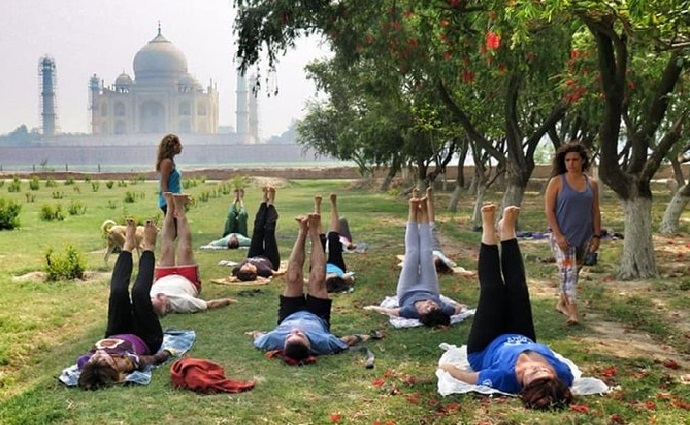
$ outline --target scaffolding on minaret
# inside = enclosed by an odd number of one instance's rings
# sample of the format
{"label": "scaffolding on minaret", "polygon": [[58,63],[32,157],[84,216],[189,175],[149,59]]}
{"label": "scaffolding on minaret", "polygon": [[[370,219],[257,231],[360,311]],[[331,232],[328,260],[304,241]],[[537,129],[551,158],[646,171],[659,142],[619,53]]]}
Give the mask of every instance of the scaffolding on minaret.
{"label": "scaffolding on minaret", "polygon": [[45,55],[39,59],[38,66],[39,88],[40,97],[39,98],[39,105],[41,120],[42,135],[51,136],[57,133],[57,115],[56,92],[57,81],[56,72],[56,67],[54,59],[47,55]]}

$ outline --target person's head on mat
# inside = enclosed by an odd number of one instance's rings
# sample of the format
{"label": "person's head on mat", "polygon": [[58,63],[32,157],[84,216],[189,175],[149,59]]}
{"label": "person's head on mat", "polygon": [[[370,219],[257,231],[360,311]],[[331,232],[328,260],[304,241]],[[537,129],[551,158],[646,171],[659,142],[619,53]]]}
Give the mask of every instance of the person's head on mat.
{"label": "person's head on mat", "polygon": [[298,329],[293,329],[288,335],[285,340],[283,351],[285,358],[291,359],[297,362],[307,359],[310,355],[311,344],[306,334]]}
{"label": "person's head on mat", "polygon": [[453,269],[445,262],[439,257],[438,256],[434,256],[434,264],[436,272],[440,274],[451,274],[453,273]]}
{"label": "person's head on mat", "polygon": [[131,365],[129,359],[114,355],[111,355],[102,350],[97,350],[84,365],[78,379],[78,387],[85,390],[96,390],[106,387],[123,380],[125,371],[131,370]]}
{"label": "person's head on mat", "polygon": [[232,234],[229,239],[228,242],[228,248],[231,249],[238,249],[240,245],[239,241],[236,235]]}
{"label": "person's head on mat", "polygon": [[170,300],[166,294],[162,293],[159,293],[151,297],[151,301],[152,303],[153,309],[157,316],[161,317],[165,316],[171,312],[172,308]]}
{"label": "person's head on mat", "polygon": [[432,309],[425,313],[420,313],[419,321],[425,326],[433,328],[438,327],[445,327],[450,326],[451,322],[451,316],[447,314],[442,312],[438,306],[436,308]]}
{"label": "person's head on mat", "polygon": [[248,263],[244,263],[239,269],[236,274],[236,277],[241,281],[253,281],[257,279],[257,268],[254,264]]}
{"label": "person's head on mat", "polygon": [[559,409],[566,407],[572,403],[573,397],[569,387],[555,375],[555,372],[551,371],[551,377],[543,377],[531,380],[527,385],[523,379],[523,388],[519,395],[525,407],[538,410]]}

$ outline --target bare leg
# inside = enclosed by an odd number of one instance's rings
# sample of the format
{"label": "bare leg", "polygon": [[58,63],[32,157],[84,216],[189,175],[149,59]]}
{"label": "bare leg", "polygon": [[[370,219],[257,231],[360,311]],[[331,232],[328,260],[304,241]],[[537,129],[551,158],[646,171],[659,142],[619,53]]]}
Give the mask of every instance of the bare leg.
{"label": "bare leg", "polygon": [[308,229],[308,220],[305,216],[295,217],[299,225],[299,231],[288,262],[286,277],[286,286],[283,293],[284,297],[297,297],[303,295],[304,276],[303,269],[305,258],[305,246]]}
{"label": "bare leg", "polygon": [[495,226],[495,220],[496,204],[486,204],[482,206],[481,210],[483,226],[482,227],[482,238],[481,242],[486,245],[497,245],[498,243]]}
{"label": "bare leg", "polygon": [[435,223],[435,212],[434,208],[433,189],[430,185],[426,190],[426,194],[427,206],[428,213],[429,223]]}
{"label": "bare leg", "polygon": [[422,197],[424,198],[419,199],[419,214],[417,220],[420,223],[429,223],[428,208],[428,200],[426,197]]}
{"label": "bare leg", "polygon": [[267,205],[274,205],[275,201],[275,197],[276,191],[274,187],[270,186],[268,186],[267,191],[267,196],[268,198],[266,202],[267,202]]}
{"label": "bare leg", "polygon": [[147,220],[144,227],[143,246],[143,251],[152,251],[154,250],[158,233],[158,229],[157,228],[152,220]]}
{"label": "bare leg", "polygon": [[308,294],[314,297],[324,299],[328,299],[328,293],[325,283],[326,259],[323,247],[321,243],[318,231],[318,224],[321,220],[320,215],[312,213],[308,215],[309,225],[309,236],[312,243],[312,247],[310,259],[311,268],[308,280]]}
{"label": "bare leg", "polygon": [[[321,213],[322,195],[318,194],[314,196],[314,213],[320,215]],[[323,234],[323,227],[321,221],[319,221],[318,229],[317,229],[319,234]]]}
{"label": "bare leg", "polygon": [[164,218],[162,233],[162,239],[161,256],[159,260],[159,266],[164,267],[170,267],[175,265],[175,252],[174,243],[177,233],[176,225],[174,220],[176,212],[173,193],[167,192],[164,195],[167,205],[167,212]]}
{"label": "bare leg", "polygon": [[194,265],[196,264],[194,259],[189,224],[186,214],[185,208],[189,200],[188,195],[182,194],[175,194],[173,199],[175,206],[176,216],[178,223],[177,229],[178,233],[177,262],[177,266],[183,266]]}
{"label": "bare leg", "polygon": [[339,216],[337,208],[337,195],[333,192],[330,196],[330,218],[329,231],[335,232],[339,232]]}
{"label": "bare leg", "polygon": [[509,206],[504,209],[503,215],[499,222],[500,241],[504,241],[517,238],[516,232],[516,228],[517,218],[520,211],[520,208],[516,206]]}
{"label": "bare leg", "polygon": [[268,188],[269,187],[265,186],[263,187],[262,188],[262,202],[264,203],[268,203]]}

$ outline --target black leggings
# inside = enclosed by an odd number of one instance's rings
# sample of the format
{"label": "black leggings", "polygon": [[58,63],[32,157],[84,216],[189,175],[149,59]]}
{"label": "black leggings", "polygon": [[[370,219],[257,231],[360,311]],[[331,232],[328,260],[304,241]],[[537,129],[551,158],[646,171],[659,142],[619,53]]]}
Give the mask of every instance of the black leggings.
{"label": "black leggings", "polygon": [[340,241],[340,233],[333,231],[329,231],[327,235],[320,234],[320,239],[322,246],[325,252],[327,241],[328,243],[327,263],[331,264],[339,268],[344,272],[348,272],[343,257],[342,245]]}
{"label": "black leggings", "polygon": [[271,262],[273,270],[277,271],[280,267],[281,258],[278,249],[275,234],[276,225],[278,217],[278,214],[273,205],[268,205],[264,202],[260,206],[255,217],[255,219],[251,242],[247,258],[262,256],[267,258]]}
{"label": "black leggings", "polygon": [[141,338],[147,345],[152,355],[159,350],[163,340],[163,332],[158,318],[153,309],[150,294],[155,268],[155,258],[152,251],[145,251],[141,254],[138,273],[133,287],[130,300],[129,285],[133,267],[132,253],[128,251],[123,251],[119,255],[113,270],[111,280],[108,313],[108,320],[105,337],[118,334],[134,334]]}
{"label": "black leggings", "polygon": [[468,354],[482,351],[499,335],[511,333],[524,335],[536,342],[530,301],[523,262],[517,239],[501,241],[502,254],[499,259],[498,246],[481,244],[478,265],[480,288],[480,294],[479,301],[468,339]]}

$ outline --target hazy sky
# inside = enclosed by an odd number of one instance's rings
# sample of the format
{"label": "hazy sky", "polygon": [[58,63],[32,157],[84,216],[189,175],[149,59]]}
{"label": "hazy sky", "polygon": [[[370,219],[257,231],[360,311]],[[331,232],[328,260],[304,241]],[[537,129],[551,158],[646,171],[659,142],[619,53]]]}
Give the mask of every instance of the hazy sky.
{"label": "hazy sky", "polygon": [[[235,14],[231,0],[58,0],[23,0],[7,2],[0,14],[0,51],[4,65],[0,66],[0,134],[4,134],[25,123],[31,129],[40,125],[39,108],[38,59],[46,53],[56,61],[58,124],[62,132],[89,132],[88,83],[90,76],[96,73],[108,87],[112,85],[119,74],[124,71],[134,77],[132,62],[137,51],[156,36],[159,20],[162,28],[162,34],[186,55],[189,71],[206,88],[210,78],[217,83],[220,101],[219,121],[221,125],[235,127],[235,73],[232,61],[235,51],[232,29]],[[300,41],[297,50],[282,58],[273,80],[280,90],[277,96],[268,97],[263,89],[259,96],[260,135],[262,139],[285,132],[292,120],[303,116],[304,101],[316,94],[313,84],[305,79],[304,65],[327,54],[315,38]]]}

